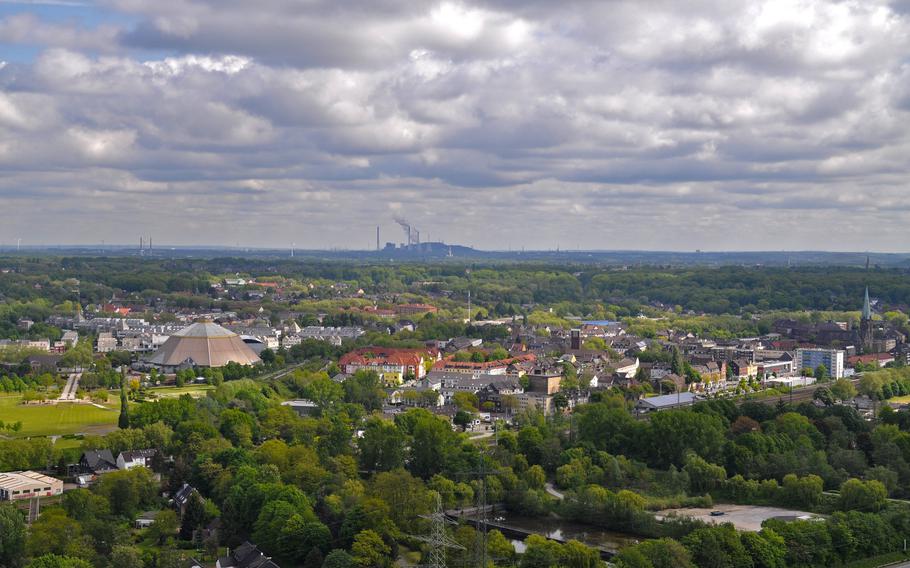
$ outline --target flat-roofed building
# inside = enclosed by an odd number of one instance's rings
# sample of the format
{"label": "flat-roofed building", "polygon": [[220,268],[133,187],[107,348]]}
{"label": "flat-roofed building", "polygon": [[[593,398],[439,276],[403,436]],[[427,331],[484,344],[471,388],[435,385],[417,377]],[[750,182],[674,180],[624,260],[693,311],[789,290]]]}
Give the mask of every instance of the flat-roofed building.
{"label": "flat-roofed building", "polygon": [[16,472],[0,473],[0,501],[10,501],[40,497],[48,497],[63,494],[63,481],[32,471]]}
{"label": "flat-roofed building", "polygon": [[836,379],[844,377],[844,371],[845,353],[843,350],[815,348],[817,349],[798,349],[796,356],[796,368],[799,373],[804,369],[814,370],[823,365],[827,371],[830,378]]}

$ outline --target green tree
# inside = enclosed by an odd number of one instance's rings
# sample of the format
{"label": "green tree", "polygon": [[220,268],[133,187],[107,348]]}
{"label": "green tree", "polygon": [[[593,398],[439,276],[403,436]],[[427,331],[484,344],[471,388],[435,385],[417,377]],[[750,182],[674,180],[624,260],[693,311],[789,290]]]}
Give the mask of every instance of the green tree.
{"label": "green tree", "polygon": [[688,550],[679,542],[669,538],[663,538],[661,539],[651,540],[645,541],[635,547],[650,563],[653,568],[694,568]]}
{"label": "green tree", "polygon": [[385,399],[385,392],[382,388],[381,380],[377,372],[360,370],[344,381],[343,386],[345,393],[345,401],[362,405],[368,411],[380,410]]}
{"label": "green tree", "polygon": [[34,559],[25,568],[93,568],[90,563],[82,559],[56,555],[52,554],[48,554]]}
{"label": "green tree", "polygon": [[71,546],[78,546],[84,539],[83,529],[80,523],[68,517],[62,509],[52,508],[43,511],[39,519],[31,525],[26,547],[28,554],[33,557],[39,557],[45,555],[53,555],[64,556],[71,552]]}
{"label": "green tree", "polygon": [[395,423],[376,417],[371,417],[365,424],[363,435],[357,442],[361,467],[369,471],[386,471],[400,467],[404,464],[405,436]]}
{"label": "green tree", "polygon": [[122,429],[130,428],[129,407],[127,393],[127,381],[125,369],[122,373],[120,384],[120,401],[121,407],[117,425]]}
{"label": "green tree", "polygon": [[207,521],[207,515],[203,499],[198,493],[194,492],[188,499],[180,524],[179,537],[184,540],[191,540],[196,530],[201,527]]}
{"label": "green tree", "polygon": [[526,471],[524,477],[530,489],[541,489],[544,487],[546,480],[546,474],[543,468],[539,465],[533,465]]}
{"label": "green tree", "polygon": [[3,503],[0,507],[0,566],[11,568],[19,566],[24,555],[26,536],[26,525],[22,514],[15,506]]}
{"label": "green tree", "polygon": [[698,493],[704,493],[712,491],[720,487],[726,480],[726,472],[723,467],[710,463],[691,452],[686,458],[686,462],[683,470],[688,474],[692,491]]}
{"label": "green tree", "polygon": [[340,384],[332,380],[327,376],[317,376],[306,385],[303,390],[304,396],[315,403],[322,411],[333,406],[343,399],[344,395],[344,389]]}
{"label": "green tree", "polygon": [[313,547],[307,555],[303,563],[302,568],[321,568],[323,564],[324,560],[324,556],[320,549]]}
{"label": "green tree", "polygon": [[180,525],[180,522],[176,513],[171,509],[159,511],[154,521],[148,530],[150,539],[157,544],[163,544],[170,538],[175,536]]}
{"label": "green tree", "polygon": [[382,568],[390,565],[390,559],[391,549],[375,531],[368,529],[362,531],[355,536],[351,549],[354,561],[357,566],[364,568]]}
{"label": "green tree", "polygon": [[410,448],[411,458],[409,464],[412,473],[422,478],[429,478],[436,473],[441,472],[446,465],[447,457],[453,452],[457,439],[448,422],[425,411],[419,413],[411,410],[416,417],[412,429],[412,440]]}
{"label": "green tree", "polygon": [[466,431],[467,426],[470,425],[473,419],[473,415],[471,413],[464,410],[458,410],[453,418],[453,423],[456,425],[461,427],[462,431]]}
{"label": "green tree", "polygon": [[158,487],[151,471],[143,467],[133,468],[133,469],[118,471],[104,475],[96,486],[96,492],[108,500],[112,514],[128,518],[132,518],[140,511],[154,505],[156,498]]}
{"label": "green tree", "polygon": [[600,568],[602,564],[599,551],[589,547],[578,541],[573,539],[564,544],[560,553],[561,559],[560,565],[569,568]]}
{"label": "green tree", "polygon": [[841,378],[836,380],[831,386],[830,389],[833,396],[837,399],[842,401],[851,399],[855,397],[857,392],[855,387],[850,380]]}
{"label": "green tree", "polygon": [[722,418],[716,415],[682,410],[658,412],[650,418],[650,444],[642,448],[648,463],[665,468],[672,464],[678,467],[683,465],[687,453],[691,451],[709,461],[719,460],[724,446],[726,429]]}
{"label": "green tree", "polygon": [[562,558],[562,547],[559,543],[550,540],[538,535],[531,535],[524,541],[526,546],[525,552],[522,555],[520,564],[521,568],[547,568],[559,566]]}
{"label": "green tree", "polygon": [[489,555],[497,565],[510,565],[515,555],[515,548],[511,541],[504,536],[500,531],[493,529],[487,533],[487,550]]}
{"label": "green tree", "polygon": [[755,568],[786,568],[786,544],[783,538],[770,529],[764,529],[759,532],[742,532],[740,537],[744,547],[753,561]]}
{"label": "green tree", "polygon": [[265,348],[260,354],[260,358],[263,363],[267,366],[271,366],[275,363],[276,359],[276,355],[274,351],[269,348]]}
{"label": "green tree", "polygon": [[818,504],[821,498],[824,485],[823,481],[820,477],[811,474],[804,477],[798,477],[794,474],[787,474],[783,479],[782,490],[783,500],[791,506],[806,507],[812,507]]}
{"label": "green tree", "polygon": [[471,413],[477,412],[478,402],[477,394],[465,391],[458,391],[452,395],[452,400],[456,407],[460,410]]}
{"label": "green tree", "polygon": [[882,482],[875,480],[863,481],[856,479],[849,479],[842,484],[840,490],[839,508],[845,511],[857,510],[855,511],[877,512],[884,508],[887,503],[887,490]]}
{"label": "green tree", "polygon": [[281,530],[281,534],[279,538],[279,546],[282,556],[291,560],[295,563],[303,563],[314,549],[319,551],[320,565],[322,564],[322,554],[328,551],[333,537],[327,526],[318,521],[308,521],[296,514],[289,519]]}
{"label": "green tree", "polygon": [[819,381],[826,381],[829,377],[829,373],[827,367],[822,364],[815,368],[814,373],[814,377]]}
{"label": "green tree", "polygon": [[357,565],[353,557],[343,550],[337,549],[331,551],[325,558],[322,568],[355,568]]}
{"label": "green tree", "polygon": [[428,513],[431,507],[431,498],[424,485],[422,480],[412,475],[406,470],[400,468],[392,471],[378,473],[372,482],[371,494],[389,506],[391,519],[400,527],[405,527],[418,515]]}
{"label": "green tree", "polygon": [[145,564],[142,559],[140,551],[137,547],[119,545],[113,547],[110,558],[112,567],[121,568],[144,568]]}
{"label": "green tree", "polygon": [[695,530],[683,539],[683,544],[690,550],[694,563],[701,568],[752,568],[754,564],[747,550],[743,545],[735,528],[730,524],[708,527]]}

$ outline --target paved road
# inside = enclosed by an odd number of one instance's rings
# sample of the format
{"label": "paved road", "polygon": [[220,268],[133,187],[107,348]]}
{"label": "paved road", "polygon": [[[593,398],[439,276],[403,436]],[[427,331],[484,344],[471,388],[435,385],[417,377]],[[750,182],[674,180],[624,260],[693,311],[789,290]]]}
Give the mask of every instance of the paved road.
{"label": "paved road", "polygon": [[545,485],[546,492],[552,496],[560,500],[564,499],[564,494],[560,492],[555,489],[552,483],[548,482]]}
{"label": "paved road", "polygon": [[76,393],[78,389],[78,384],[81,377],[81,373],[74,373],[69,375],[67,382],[58,400],[63,401],[74,401]]}

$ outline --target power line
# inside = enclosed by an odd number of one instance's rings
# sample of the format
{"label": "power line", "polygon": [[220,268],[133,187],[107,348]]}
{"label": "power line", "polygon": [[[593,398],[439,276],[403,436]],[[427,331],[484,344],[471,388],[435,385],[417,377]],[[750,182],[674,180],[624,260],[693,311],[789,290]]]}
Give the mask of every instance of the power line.
{"label": "power line", "polygon": [[446,549],[450,548],[452,549],[465,550],[464,547],[449,537],[446,530],[447,525],[454,525],[458,524],[447,517],[443,508],[441,496],[437,492],[436,497],[436,507],[434,512],[429,515],[421,515],[421,517],[431,521],[430,536],[416,536],[415,538],[430,544],[429,563],[425,565],[429,568],[446,568]]}

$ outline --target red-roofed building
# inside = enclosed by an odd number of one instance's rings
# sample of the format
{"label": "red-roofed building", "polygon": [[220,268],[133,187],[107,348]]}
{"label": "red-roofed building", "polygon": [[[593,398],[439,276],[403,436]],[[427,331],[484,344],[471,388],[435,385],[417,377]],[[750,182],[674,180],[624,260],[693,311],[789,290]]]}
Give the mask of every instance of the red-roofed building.
{"label": "red-roofed building", "polygon": [[118,314],[122,316],[128,315],[132,310],[128,307],[119,307],[109,303],[102,306],[102,312],[109,313]]}
{"label": "red-roofed building", "polygon": [[375,306],[366,306],[368,307],[361,308],[353,307],[350,311],[356,312],[360,312],[365,314],[380,317],[395,317],[397,313],[393,310],[389,309],[379,308]]}
{"label": "red-roofed building", "polygon": [[847,359],[848,365],[852,367],[859,363],[866,365],[872,363],[876,364],[880,367],[885,367],[887,364],[895,361],[894,355],[887,353],[873,353],[869,354],[852,356]]}
{"label": "red-roofed building", "polygon": [[412,375],[418,380],[423,378],[426,374],[426,362],[438,360],[439,354],[438,350],[405,349],[381,347],[364,347],[345,354],[340,359],[339,364],[345,373],[352,374],[363,369],[377,372],[387,386],[395,386],[401,384],[407,375]]}
{"label": "red-roofed building", "polygon": [[530,363],[536,361],[536,355],[529,353],[514,357],[495,361],[481,362],[466,362],[454,361],[454,355],[439,361],[434,365],[433,370],[469,374],[478,374],[503,375],[508,373],[510,367],[515,367],[525,363]]}
{"label": "red-roofed building", "polygon": [[395,311],[398,315],[403,316],[423,315],[429,313],[435,314],[439,311],[437,307],[427,304],[404,304],[395,306]]}

